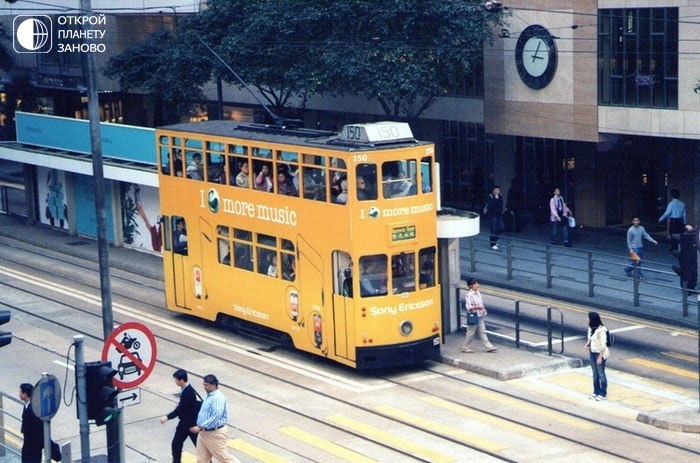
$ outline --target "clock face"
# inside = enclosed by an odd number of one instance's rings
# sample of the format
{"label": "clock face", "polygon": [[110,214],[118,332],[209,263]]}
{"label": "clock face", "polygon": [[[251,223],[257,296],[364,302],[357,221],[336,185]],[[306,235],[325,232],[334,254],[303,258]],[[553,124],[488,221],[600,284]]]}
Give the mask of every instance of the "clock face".
{"label": "clock face", "polygon": [[557,57],[556,46],[553,36],[544,27],[537,25],[533,25],[526,28],[520,35],[516,47],[515,61],[517,69],[522,81],[529,87],[535,89],[541,89],[547,86],[552,80],[556,71],[557,63]]}

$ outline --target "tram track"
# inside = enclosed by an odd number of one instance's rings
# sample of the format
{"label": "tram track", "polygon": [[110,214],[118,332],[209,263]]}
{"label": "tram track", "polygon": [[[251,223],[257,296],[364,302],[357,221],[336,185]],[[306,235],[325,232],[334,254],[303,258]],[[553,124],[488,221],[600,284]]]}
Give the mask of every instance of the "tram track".
{"label": "tram track", "polygon": [[[516,461],[486,450],[475,445],[471,446],[460,440],[443,435],[405,420],[398,419],[352,400],[346,400],[311,386],[306,386],[293,378],[283,378],[276,374],[277,370],[267,371],[247,361],[236,361],[225,355],[214,353],[210,350],[192,345],[187,348],[194,353],[205,355],[228,365],[279,383],[279,387],[287,389],[294,388],[305,393],[312,394],[339,406],[349,406],[366,413],[369,420],[381,419],[451,442],[461,447],[469,448],[484,455],[488,455],[500,461]],[[489,416],[516,424],[532,428],[556,438],[606,455],[631,461],[638,461],[611,449],[602,449],[580,439],[563,436],[523,419],[516,419],[473,404],[437,396],[413,383],[403,382],[389,376],[379,376],[378,378],[406,391],[440,398],[456,405],[467,406]],[[252,392],[248,389],[222,382],[222,386],[236,393],[270,407],[319,424],[353,437],[369,441],[412,461],[430,461],[376,439],[372,440],[365,434],[354,432],[320,417],[301,411],[294,407]],[[118,293],[120,302],[115,310],[123,316],[126,312],[122,306],[124,302],[138,303],[139,311],[130,315],[137,317],[159,318],[159,326],[172,331],[172,336],[161,333],[157,335],[158,340],[176,345],[182,344],[183,325],[175,323],[163,316],[163,308],[127,294]],[[66,310],[75,310],[80,316],[101,319],[101,314],[96,312],[69,304],[57,297],[47,296],[44,292],[5,282],[0,282],[0,286],[17,291],[22,291],[32,298],[41,298]],[[680,451],[686,452],[697,457],[700,452],[669,443],[663,440],[652,437],[598,420],[592,421],[612,433],[622,433],[621,438],[629,437],[643,439]],[[101,336],[35,312],[17,305],[3,303],[2,305],[30,317],[59,326],[98,341],[102,342]],[[592,420],[580,414],[576,414],[564,409],[546,405],[493,387],[488,387],[489,391],[546,408],[550,411],[585,420]],[[456,378],[437,369],[427,366],[421,370],[441,377],[460,386],[466,385],[484,388],[482,384],[462,378]],[[10,260],[0,257],[0,271],[3,262],[21,266],[29,272],[36,271],[47,277],[45,268],[33,267],[26,261]],[[261,358],[267,355],[265,351],[276,348],[273,344],[264,348],[248,349],[249,353]],[[282,448],[271,440],[256,434],[251,436],[258,440],[263,440],[273,448]],[[91,292],[99,293],[99,287],[85,282],[80,282]],[[221,333],[214,332],[206,337],[226,344],[229,339],[216,339]],[[200,379],[209,372],[189,370],[192,376]],[[170,362],[158,360],[158,364],[174,369],[180,366]],[[201,332],[195,333],[195,328],[191,328],[187,334],[194,337],[198,335],[201,342]],[[163,399],[174,402],[172,398],[153,392]],[[188,320],[186,316],[172,315],[181,321]],[[142,284],[125,279],[124,282],[130,284]],[[241,433],[248,434],[243,428],[235,428]],[[93,271],[92,267],[84,265],[83,269]],[[36,343],[35,346],[46,350],[45,346]],[[315,461],[298,453],[307,461]],[[76,296],[80,291],[73,291],[72,296]],[[283,448],[287,452],[293,453],[291,449]],[[203,323],[199,320],[191,325]],[[159,290],[151,285],[150,289]]]}

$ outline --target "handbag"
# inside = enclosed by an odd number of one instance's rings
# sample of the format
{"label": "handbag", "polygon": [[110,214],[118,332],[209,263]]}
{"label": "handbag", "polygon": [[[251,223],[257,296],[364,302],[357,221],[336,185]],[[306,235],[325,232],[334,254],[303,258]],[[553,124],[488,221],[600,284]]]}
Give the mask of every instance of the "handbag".
{"label": "handbag", "polygon": [[576,226],[576,221],[574,217],[572,216],[568,216],[567,221],[568,219],[568,223],[567,224],[569,228],[575,228]]}
{"label": "handbag", "polygon": [[467,325],[472,326],[477,325],[478,323],[478,316],[476,312],[468,312],[467,315]]}

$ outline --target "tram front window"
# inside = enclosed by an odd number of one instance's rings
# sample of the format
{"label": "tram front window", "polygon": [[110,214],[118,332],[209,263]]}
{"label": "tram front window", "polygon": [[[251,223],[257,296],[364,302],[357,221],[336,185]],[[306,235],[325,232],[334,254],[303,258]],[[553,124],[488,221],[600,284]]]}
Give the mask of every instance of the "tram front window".
{"label": "tram front window", "polygon": [[392,256],[392,290],[393,294],[397,294],[415,291],[416,287],[415,278],[415,254],[411,252],[403,252]]}
{"label": "tram front window", "polygon": [[366,200],[377,200],[377,168],[375,164],[361,164],[357,166],[356,173],[356,191],[357,199],[361,201]]}
{"label": "tram front window", "polygon": [[376,255],[364,256],[359,259],[360,271],[360,288],[362,297],[371,297],[385,295],[387,294],[387,255]]}

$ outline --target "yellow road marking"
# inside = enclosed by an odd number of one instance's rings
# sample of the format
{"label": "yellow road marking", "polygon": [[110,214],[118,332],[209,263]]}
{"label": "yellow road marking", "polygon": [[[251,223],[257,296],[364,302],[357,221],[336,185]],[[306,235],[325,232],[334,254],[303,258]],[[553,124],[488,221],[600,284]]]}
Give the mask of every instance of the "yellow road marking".
{"label": "yellow road marking", "polygon": [[549,410],[538,405],[532,404],[510,397],[477,387],[468,387],[467,393],[474,396],[478,396],[488,400],[492,400],[508,407],[522,410],[528,413],[543,416],[559,422],[582,429],[595,429],[597,425],[586,420],[568,416],[562,412]]}
{"label": "yellow road marking", "polygon": [[469,418],[502,429],[506,429],[510,432],[516,433],[539,441],[549,439],[553,437],[552,435],[500,418],[489,415],[485,413],[462,406],[437,397],[423,397],[424,401]]}
{"label": "yellow road marking", "polygon": [[390,433],[364,423],[339,415],[327,417],[328,420],[354,432],[364,435],[370,438],[381,442],[417,457],[435,463],[449,463],[455,461],[453,457],[436,452],[407,440],[393,435]]}
{"label": "yellow road marking", "polygon": [[356,462],[376,463],[376,461],[346,448],[315,436],[312,434],[292,426],[288,426],[279,429],[279,431],[333,455],[346,461],[355,463]]}
{"label": "yellow road marking", "polygon": [[227,442],[227,446],[240,452],[255,458],[260,461],[268,463],[285,463],[289,461],[263,449],[257,447],[241,439],[229,439]]}
{"label": "yellow road marking", "polygon": [[697,378],[699,374],[695,371],[692,371],[670,366],[665,364],[648,360],[636,358],[627,359],[625,360],[636,365],[663,371],[685,377],[692,378]]}
{"label": "yellow road marking", "polygon": [[662,352],[661,354],[665,356],[694,363],[698,363],[698,358],[699,357],[695,356],[674,352]]}
{"label": "yellow road marking", "polygon": [[419,427],[441,435],[443,435],[477,448],[494,453],[503,450],[505,446],[497,442],[467,433],[454,428],[453,426],[449,426],[438,422],[426,419],[402,410],[387,406],[378,406],[375,410],[385,415],[399,420],[405,423]]}
{"label": "yellow road marking", "polygon": [[194,455],[188,452],[183,452],[181,458],[181,462],[184,463],[196,463],[196,455]]}

